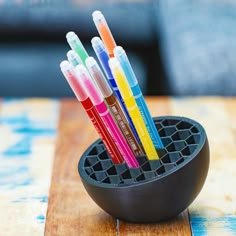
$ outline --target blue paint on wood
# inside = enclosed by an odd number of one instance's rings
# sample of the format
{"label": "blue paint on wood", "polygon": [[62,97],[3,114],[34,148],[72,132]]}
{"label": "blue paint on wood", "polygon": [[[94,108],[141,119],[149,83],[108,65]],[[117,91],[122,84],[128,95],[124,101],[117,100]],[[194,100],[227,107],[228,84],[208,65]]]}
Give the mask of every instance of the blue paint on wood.
{"label": "blue paint on wood", "polygon": [[45,216],[43,215],[39,215],[38,214],[37,219],[42,220],[46,219],[45,218]]}
{"label": "blue paint on wood", "polygon": [[206,226],[207,219],[204,217],[203,217],[199,214],[195,213],[191,213],[190,216],[190,223],[192,230],[192,232],[193,236],[203,236],[207,235],[207,231]]}
{"label": "blue paint on wood", "polygon": [[29,124],[29,126],[25,126],[18,128],[14,129],[14,133],[15,132],[22,134],[26,134],[32,136],[54,136],[56,132],[55,129],[46,128],[34,127],[33,124]]}
{"label": "blue paint on wood", "polygon": [[25,173],[29,171],[29,168],[26,166],[19,166],[21,167],[17,167],[5,168],[4,166],[4,169],[0,169],[0,178],[4,178],[14,175],[21,174]]}
{"label": "blue paint on wood", "polygon": [[26,114],[24,113],[22,114],[21,114],[17,116],[5,116],[0,118],[0,122],[3,124],[8,125],[10,125],[14,127],[16,125],[24,125],[29,122],[29,120]]}
{"label": "blue paint on wood", "polygon": [[27,177],[22,179],[16,180],[18,179],[12,180],[4,179],[0,179],[0,187],[2,187],[10,189],[14,189],[18,187],[23,187],[28,186],[33,184],[34,180],[34,179],[30,177]]}
{"label": "blue paint on wood", "polygon": [[28,202],[36,202],[47,203],[48,201],[48,196],[35,196],[31,197],[21,197],[11,202],[17,203]]}
{"label": "blue paint on wood", "polygon": [[48,202],[48,196],[42,196],[40,200],[40,202],[46,202],[44,203]]}
{"label": "blue paint on wood", "polygon": [[236,216],[231,215],[227,215],[220,217],[204,217],[199,214],[193,213],[191,213],[190,216],[190,223],[192,230],[192,234],[195,236],[203,236],[208,235],[208,229],[217,227],[217,225],[221,228],[226,232],[228,232],[236,234]]}
{"label": "blue paint on wood", "polygon": [[229,230],[227,231],[229,231],[236,234],[236,216],[230,215],[226,215],[228,216],[220,217],[218,220],[221,222],[223,222],[225,228]]}
{"label": "blue paint on wood", "polygon": [[38,215],[36,218],[39,223],[44,223],[45,221],[45,216],[41,214],[42,215]]}
{"label": "blue paint on wood", "polygon": [[13,158],[17,156],[18,157],[25,157],[31,154],[31,150],[32,140],[33,142],[32,138],[28,137],[25,137],[18,142],[9,147],[8,149],[3,152],[3,155]]}

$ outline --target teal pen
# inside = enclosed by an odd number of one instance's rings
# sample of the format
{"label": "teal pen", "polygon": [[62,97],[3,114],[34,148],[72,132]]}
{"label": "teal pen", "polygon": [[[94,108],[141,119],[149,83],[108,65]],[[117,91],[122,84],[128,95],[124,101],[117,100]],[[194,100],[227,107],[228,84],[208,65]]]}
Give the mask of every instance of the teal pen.
{"label": "teal pen", "polygon": [[73,67],[75,67],[80,64],[80,59],[77,53],[73,50],[69,50],[67,53],[67,56],[68,60]]}
{"label": "teal pen", "polygon": [[127,56],[123,48],[119,46],[116,46],[114,50],[114,54],[117,59],[120,63],[132,92],[138,107],[144,120],[146,126],[150,135],[152,141],[156,149],[157,148],[164,148],[163,144],[159,135],[156,128],[148,108],[139,85],[136,77],[131,66]]}

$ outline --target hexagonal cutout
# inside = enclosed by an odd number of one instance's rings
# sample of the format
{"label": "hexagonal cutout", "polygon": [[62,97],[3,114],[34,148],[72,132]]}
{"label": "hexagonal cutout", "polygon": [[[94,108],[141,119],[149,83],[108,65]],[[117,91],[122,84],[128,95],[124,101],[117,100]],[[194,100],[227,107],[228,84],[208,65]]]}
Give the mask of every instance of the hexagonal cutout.
{"label": "hexagonal cutout", "polygon": [[182,130],[189,129],[193,126],[192,125],[184,121],[182,121],[176,125],[176,127],[178,130]]}

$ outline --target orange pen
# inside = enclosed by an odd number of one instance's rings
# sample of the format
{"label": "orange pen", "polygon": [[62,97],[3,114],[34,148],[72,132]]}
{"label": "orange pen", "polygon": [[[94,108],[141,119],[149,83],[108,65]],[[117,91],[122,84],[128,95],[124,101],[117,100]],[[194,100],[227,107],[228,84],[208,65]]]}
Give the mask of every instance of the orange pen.
{"label": "orange pen", "polygon": [[116,46],[116,44],[109,28],[105,19],[104,15],[99,11],[94,11],[92,15],[93,16],[93,20],[100,35],[104,43],[110,57],[114,57],[113,51]]}

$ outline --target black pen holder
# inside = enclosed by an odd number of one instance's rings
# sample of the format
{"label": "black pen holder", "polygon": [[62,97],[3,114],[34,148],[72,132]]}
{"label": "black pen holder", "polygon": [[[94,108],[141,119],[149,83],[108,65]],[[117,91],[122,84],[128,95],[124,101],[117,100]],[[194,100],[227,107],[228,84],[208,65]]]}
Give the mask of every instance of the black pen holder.
{"label": "black pen holder", "polygon": [[140,223],[161,221],[175,216],[188,207],[200,192],[207,176],[209,165],[209,149],[207,137],[203,127],[197,122],[187,118],[170,116],[154,118],[155,124],[164,145],[163,149],[157,150],[160,158],[159,160],[148,160],[145,156],[137,158],[140,165],[140,168],[129,169],[125,163],[114,165],[101,140],[95,141],[84,153],[79,161],[78,170],[84,186],[91,198],[106,212],[115,217],[126,221]]}

